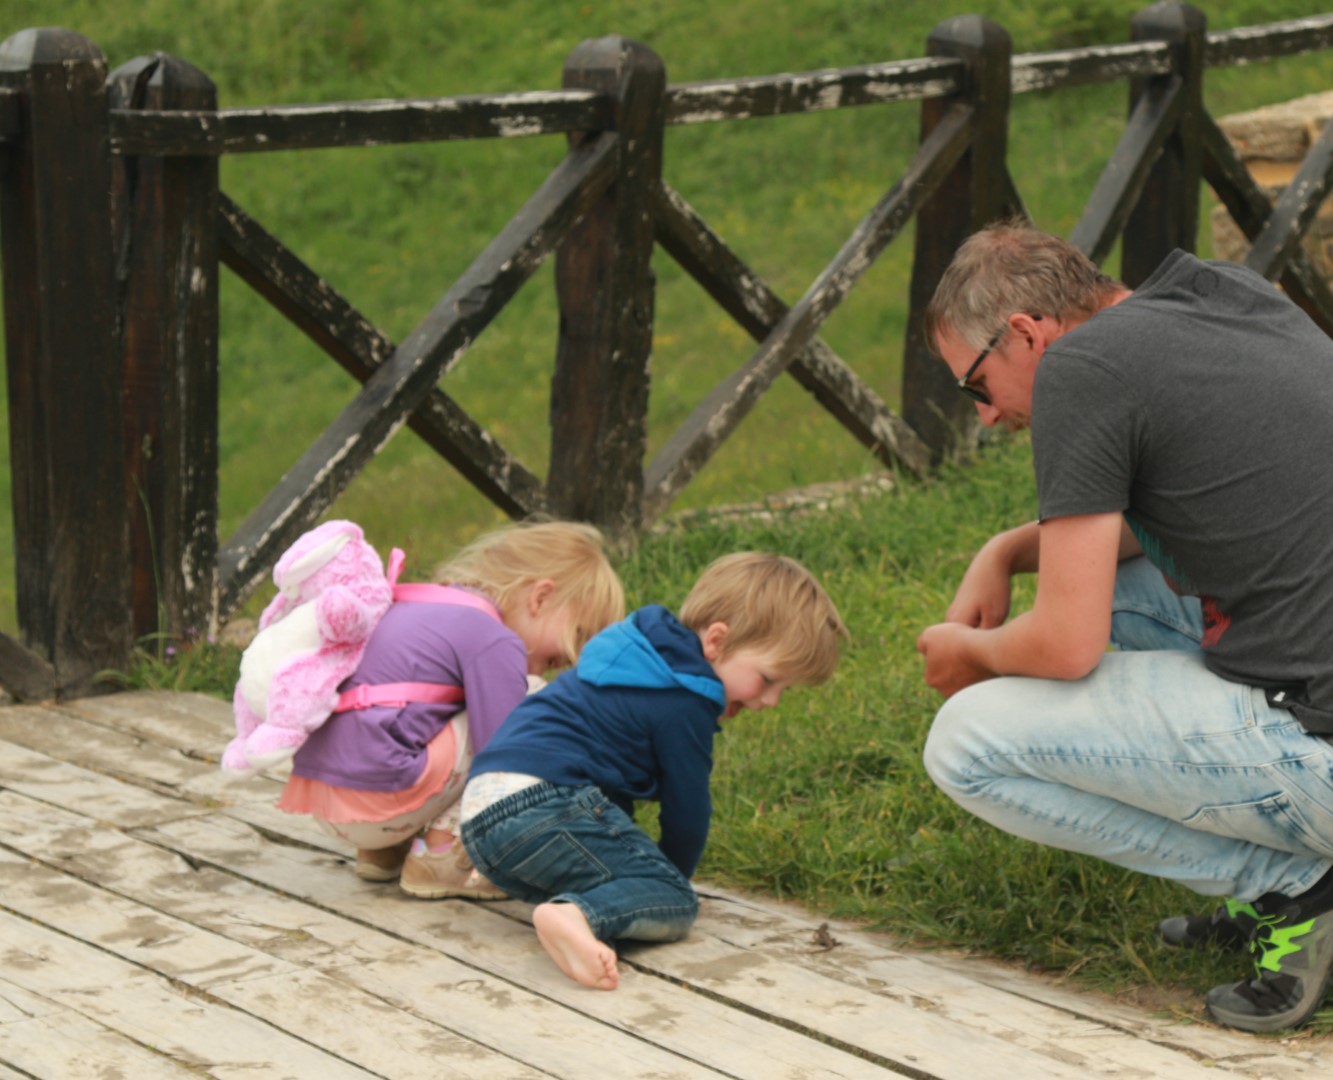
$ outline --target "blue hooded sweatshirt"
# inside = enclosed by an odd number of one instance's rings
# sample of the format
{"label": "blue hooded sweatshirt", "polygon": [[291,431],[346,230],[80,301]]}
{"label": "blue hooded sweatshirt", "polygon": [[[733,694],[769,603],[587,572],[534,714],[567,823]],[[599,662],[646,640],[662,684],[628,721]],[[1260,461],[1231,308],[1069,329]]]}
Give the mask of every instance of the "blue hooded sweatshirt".
{"label": "blue hooded sweatshirt", "polygon": [[723,687],[703,654],[700,638],[660,605],[651,605],[596,635],[584,648],[577,665],[516,707],[484,750],[474,759],[469,776],[498,771],[528,774],[562,787],[596,786],[619,807],[632,815],[634,800],[660,801],[660,850],[687,877],[692,875],[703,853],[711,816],[710,782],[713,741],[725,700]]}

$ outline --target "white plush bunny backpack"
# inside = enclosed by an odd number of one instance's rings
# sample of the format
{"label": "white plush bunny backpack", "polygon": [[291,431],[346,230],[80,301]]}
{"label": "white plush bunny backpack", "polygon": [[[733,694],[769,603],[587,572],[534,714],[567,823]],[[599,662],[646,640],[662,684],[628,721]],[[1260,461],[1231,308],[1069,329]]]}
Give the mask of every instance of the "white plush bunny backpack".
{"label": "white plush bunny backpack", "polygon": [[302,535],[279,559],[272,576],[280,592],[261,614],[258,633],[244,652],[233,702],[237,734],[224,752],[222,769],[245,774],[284,763],[328,717],[339,700],[338,686],[355,671],[371,633],[393,601],[393,587],[378,553],[365,541],[362,529],[351,521],[331,520]]}

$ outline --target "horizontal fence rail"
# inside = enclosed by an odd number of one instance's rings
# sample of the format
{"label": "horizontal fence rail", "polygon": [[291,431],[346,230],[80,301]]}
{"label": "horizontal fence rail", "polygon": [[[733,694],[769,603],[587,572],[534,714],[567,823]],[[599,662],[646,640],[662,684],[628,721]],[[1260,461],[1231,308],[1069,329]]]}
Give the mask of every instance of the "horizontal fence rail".
{"label": "horizontal fence rail", "polygon": [[161,155],[214,155],[338,147],[358,147],[438,141],[523,137],[612,128],[611,101],[604,95],[586,91],[553,91],[406,101],[366,101],[251,109],[154,113],[132,110],[113,110],[110,115],[111,146],[115,153]]}
{"label": "horizontal fence rail", "polygon": [[[1325,330],[1333,334],[1333,296],[1299,244],[1333,183],[1333,125],[1328,125],[1274,205],[1202,105],[1203,70],[1333,49],[1333,14],[1209,35],[1196,8],[1164,1],[1134,16],[1130,43],[1015,55],[1004,28],[970,15],[944,21],[930,34],[925,57],[867,66],[667,85],[664,64],[646,47],[614,36],[583,43],[568,57],[560,90],[424,99],[220,109],[208,76],[171,56],[139,57],[107,76],[97,47],[67,30],[25,30],[0,44],[0,242],[4,256],[20,638],[0,634],[0,683],[22,699],[92,693],[97,669],[124,665],[132,638],[154,632],[188,640],[228,619],[296,536],[318,520],[363,467],[404,424],[495,505],[514,518],[541,512],[593,521],[626,541],[664,512],[785,372],[886,467],[916,477],[975,443],[976,414],[922,340],[921,313],[954,249],[975,228],[1027,210],[1007,166],[1010,95],[1116,81],[1130,87],[1129,118],[1070,238],[1098,263],[1120,244],[1123,279],[1133,288],[1173,246],[1192,247],[1205,180],[1252,243],[1247,264],[1285,289]],[[217,187],[221,155],[551,135],[567,139],[568,155],[402,342],[394,342],[308,264]],[[903,175],[870,207],[830,263],[789,305],[661,175],[665,128],[913,102],[921,103],[921,143]],[[226,266],[361,384],[346,406],[228,540],[217,537],[217,267]],[[544,260],[554,256],[560,323],[551,392],[551,460],[544,480],[525,467],[438,384]],[[756,342],[750,358],[722,378],[645,465],[646,423],[655,298],[650,259],[659,246]],[[914,246],[900,416],[818,335],[825,321],[910,223]],[[73,381],[89,392],[76,403],[54,389]],[[79,544],[54,542],[68,522],[78,522]]]}
{"label": "horizontal fence rail", "polygon": [[[586,91],[551,91],[399,101],[388,100],[151,114],[132,110],[111,111],[112,152],[124,154],[179,155],[246,153],[501,137],[523,137],[605,129],[611,125],[608,96]],[[677,84],[667,88],[666,124],[681,125],[796,114],[948,96],[959,91],[967,69],[960,60],[928,58],[840,69]],[[1012,64],[1012,91],[1020,93],[1162,75],[1171,71],[1168,46],[1158,41],[1015,55]],[[1205,66],[1224,67],[1305,54],[1333,47],[1333,14],[1207,35]],[[0,138],[7,130],[0,98]]]}

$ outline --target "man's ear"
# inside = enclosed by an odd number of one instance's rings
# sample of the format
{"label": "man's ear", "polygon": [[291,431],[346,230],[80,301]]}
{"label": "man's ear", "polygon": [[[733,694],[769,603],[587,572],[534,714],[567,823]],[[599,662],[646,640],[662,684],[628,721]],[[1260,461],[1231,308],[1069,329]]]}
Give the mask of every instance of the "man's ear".
{"label": "man's ear", "polygon": [[552,579],[546,578],[535,581],[530,588],[527,601],[530,616],[536,617],[555,591],[555,584]]}
{"label": "man's ear", "polygon": [[1009,321],[1011,332],[1020,336],[1031,351],[1041,352],[1049,342],[1049,329],[1052,324],[1040,315],[1034,315],[1020,311],[1011,315]]}
{"label": "man's ear", "polygon": [[723,655],[726,638],[729,632],[728,624],[721,622],[713,622],[700,635],[705,658],[711,663],[717,660]]}

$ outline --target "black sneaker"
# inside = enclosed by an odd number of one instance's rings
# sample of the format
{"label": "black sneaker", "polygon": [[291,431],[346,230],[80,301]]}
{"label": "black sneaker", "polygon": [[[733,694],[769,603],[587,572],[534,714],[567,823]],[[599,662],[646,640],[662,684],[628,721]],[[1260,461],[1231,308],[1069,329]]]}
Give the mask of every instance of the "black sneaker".
{"label": "black sneaker", "polygon": [[1252,904],[1228,899],[1210,915],[1178,916],[1161,921],[1158,925],[1159,937],[1165,945],[1175,948],[1192,948],[1200,946],[1216,946],[1221,948],[1239,950],[1247,947],[1260,918],[1259,914]]}
{"label": "black sneaker", "polygon": [[1207,1009],[1215,1020],[1230,1027],[1258,1032],[1300,1027],[1318,1010],[1333,979],[1333,911],[1301,920],[1299,914],[1261,914],[1250,946],[1254,956],[1255,978],[1214,988],[1207,997]]}

